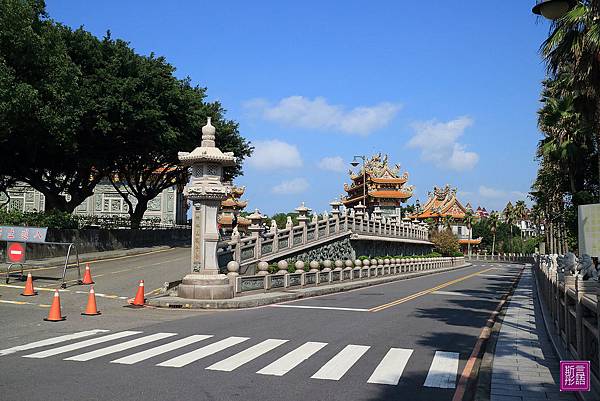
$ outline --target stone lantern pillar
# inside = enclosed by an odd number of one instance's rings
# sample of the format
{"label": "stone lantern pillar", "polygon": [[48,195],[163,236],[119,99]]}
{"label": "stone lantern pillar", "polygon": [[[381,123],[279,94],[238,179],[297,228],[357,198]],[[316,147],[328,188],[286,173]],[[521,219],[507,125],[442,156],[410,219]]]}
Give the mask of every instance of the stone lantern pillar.
{"label": "stone lantern pillar", "polygon": [[382,212],[379,206],[376,206],[373,211],[372,216],[373,214],[373,219],[378,222],[381,223],[382,217]]}
{"label": "stone lantern pillar", "polygon": [[233,297],[233,288],[225,274],[219,274],[219,267],[217,257],[217,249],[219,238],[217,223],[217,215],[220,204],[227,196],[228,189],[222,182],[223,168],[234,166],[236,161],[232,152],[224,153],[215,146],[215,128],[211,123],[210,116],[207,123],[202,129],[202,137],[201,146],[190,152],[179,152],[178,156],[181,163],[185,166],[191,167],[192,178],[184,193],[192,203],[192,242],[191,273],[183,278],[182,283],[178,288],[178,295],[183,298],[204,299],[224,299]]}
{"label": "stone lantern pillar", "polygon": [[264,217],[257,208],[255,211],[251,214],[246,217],[251,221],[251,225],[248,227],[248,231],[252,234],[250,235],[257,237],[263,229],[262,224]]}
{"label": "stone lantern pillar", "polygon": [[298,215],[297,219],[299,223],[299,225],[303,226],[307,226],[307,222],[311,219],[306,215],[313,209],[306,207],[304,202],[302,202],[300,206],[295,209],[298,213]]}
{"label": "stone lantern pillar", "polygon": [[358,205],[354,207],[355,211],[355,216],[360,219],[363,219],[366,207],[360,201]]}
{"label": "stone lantern pillar", "polygon": [[333,200],[330,204],[330,205],[332,208],[332,209],[331,213],[334,219],[339,219],[341,214],[341,212],[340,208],[343,204],[339,201],[337,200]]}

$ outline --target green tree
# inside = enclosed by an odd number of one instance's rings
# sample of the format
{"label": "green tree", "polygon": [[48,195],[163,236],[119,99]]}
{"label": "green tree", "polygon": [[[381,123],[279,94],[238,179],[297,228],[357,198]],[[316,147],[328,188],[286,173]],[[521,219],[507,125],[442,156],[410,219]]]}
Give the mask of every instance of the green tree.
{"label": "green tree", "polygon": [[[575,6],[563,17],[553,22],[551,33],[542,46],[541,51],[550,72],[554,77],[559,77],[563,72],[568,74],[568,86],[571,91],[576,91],[583,100],[581,110],[595,133],[596,159],[597,171],[600,172],[600,158],[597,153],[600,146],[600,31],[598,27],[598,21],[600,17],[600,3],[595,0],[579,0]],[[600,173],[596,173],[597,178]]]}
{"label": "green tree", "polygon": [[79,66],[70,56],[65,38],[72,33],[69,29],[53,22],[46,15],[43,0],[0,0],[0,149],[12,149],[0,158],[0,175],[28,183],[44,195],[46,207],[70,212],[93,192],[94,187],[110,168],[110,159],[106,150],[113,147],[116,140],[103,132],[95,123],[95,114],[88,96],[103,96],[98,93],[88,93],[82,83],[82,74]]}
{"label": "green tree", "polygon": [[491,253],[493,256],[495,252],[496,237],[496,234],[499,222],[499,217],[497,212],[493,211],[492,211],[487,221],[488,224],[493,237]]}
{"label": "green tree", "polygon": [[435,250],[440,253],[444,256],[453,256],[460,252],[460,248],[458,238],[453,234],[451,230],[445,229],[440,231],[436,230],[433,231],[430,237],[430,241],[434,244]]}
{"label": "green tree", "polygon": [[471,241],[473,237],[472,235],[472,231],[473,225],[476,221],[476,217],[471,210],[467,210],[464,217],[463,221],[469,231],[468,253],[468,256],[471,257]]}

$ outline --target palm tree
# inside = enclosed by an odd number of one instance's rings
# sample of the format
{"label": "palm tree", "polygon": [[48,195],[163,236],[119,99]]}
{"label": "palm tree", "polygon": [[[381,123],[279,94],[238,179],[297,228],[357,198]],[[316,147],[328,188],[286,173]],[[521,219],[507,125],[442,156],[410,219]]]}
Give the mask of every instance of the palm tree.
{"label": "palm tree", "polygon": [[505,223],[509,225],[510,229],[510,250],[512,254],[513,243],[512,245],[513,233],[513,226],[515,219],[514,207],[513,206],[511,202],[509,201],[503,211],[503,215]]}
{"label": "palm tree", "polygon": [[[579,0],[575,6],[563,17],[553,22],[551,33],[542,46],[541,52],[546,61],[549,72],[556,77],[567,71],[568,75],[568,86],[579,94],[584,101],[581,106],[584,116],[593,128],[595,133],[596,147],[600,147],[600,31],[598,21],[600,17],[600,3],[596,0]],[[597,168],[600,175],[600,157]]]}
{"label": "palm tree", "polygon": [[442,227],[447,230],[451,230],[451,227],[453,220],[452,216],[446,215],[442,217],[441,222]]}
{"label": "palm tree", "polygon": [[471,251],[472,229],[473,225],[476,221],[476,217],[471,210],[467,210],[464,219],[463,218],[464,223],[469,231],[469,241],[467,245],[468,245],[468,253],[469,259],[471,256]]}
{"label": "palm tree", "polygon": [[516,224],[517,223],[519,223],[527,218],[527,207],[524,201],[520,200],[515,203],[514,209],[513,207],[513,212]]}
{"label": "palm tree", "polygon": [[492,211],[488,219],[488,223],[492,232],[493,236],[492,251],[492,259],[494,254],[495,249],[495,245],[497,228],[499,223],[499,216],[497,212],[493,211]]}

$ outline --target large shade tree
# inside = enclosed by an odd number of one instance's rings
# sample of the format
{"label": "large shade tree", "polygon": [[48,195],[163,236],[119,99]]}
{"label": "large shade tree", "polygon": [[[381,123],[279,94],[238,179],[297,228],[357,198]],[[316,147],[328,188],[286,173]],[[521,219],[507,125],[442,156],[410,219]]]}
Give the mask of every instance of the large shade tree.
{"label": "large shade tree", "polygon": [[34,0],[0,0],[0,147],[14,150],[0,160],[0,175],[28,183],[46,196],[46,208],[71,212],[91,194],[99,180],[108,179],[125,200],[133,227],[138,227],[149,202],[169,186],[178,185],[181,189],[187,182],[189,172],[178,164],[177,151],[190,151],[200,143],[200,127],[210,115],[218,131],[217,145],[225,151],[233,151],[239,159],[237,165],[225,171],[225,178],[229,180],[241,174],[242,160],[251,154],[252,147],[239,133],[237,123],[224,117],[225,111],[219,102],[205,102],[206,89],[193,86],[189,79],[176,79],[173,68],[163,57],[137,55],[126,41],[112,39],[109,33],[101,40],[83,29],[72,30],[49,19],[44,10],[44,2]]}

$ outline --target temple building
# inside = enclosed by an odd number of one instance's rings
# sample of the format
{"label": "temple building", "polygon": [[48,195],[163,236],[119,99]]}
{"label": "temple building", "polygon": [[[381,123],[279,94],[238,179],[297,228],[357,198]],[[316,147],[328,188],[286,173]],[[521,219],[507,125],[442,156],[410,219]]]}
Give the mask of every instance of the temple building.
{"label": "temple building", "polygon": [[346,182],[343,187],[347,194],[342,200],[343,203],[346,208],[353,208],[361,204],[367,207],[367,211],[370,213],[377,208],[382,211],[382,215],[401,215],[401,203],[405,202],[413,195],[413,186],[406,186],[408,179],[407,171],[400,175],[400,165],[397,164],[391,168],[388,162],[388,156],[380,153],[370,158],[365,160],[364,165],[356,175],[352,170],[348,171],[352,182],[349,186]]}
{"label": "temple building", "polygon": [[233,223],[237,217],[237,228],[240,233],[247,233],[247,230],[251,223],[250,220],[244,217],[240,216],[241,213],[247,205],[247,201],[240,199],[245,191],[245,187],[239,187],[231,186],[229,196],[221,202],[220,213],[218,217],[218,222],[223,233],[229,236],[233,230]]}
{"label": "temple building", "polygon": [[471,230],[464,223],[464,219],[467,211],[473,212],[472,207],[463,206],[456,196],[457,190],[447,185],[444,188],[434,187],[433,192],[429,192],[429,197],[426,203],[422,207],[418,206],[416,211],[410,218],[426,221],[435,225],[440,229],[445,225],[449,225],[453,233],[457,236],[463,252],[467,250],[469,242],[472,246],[477,247],[481,242],[482,238],[473,239]]}

